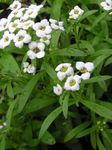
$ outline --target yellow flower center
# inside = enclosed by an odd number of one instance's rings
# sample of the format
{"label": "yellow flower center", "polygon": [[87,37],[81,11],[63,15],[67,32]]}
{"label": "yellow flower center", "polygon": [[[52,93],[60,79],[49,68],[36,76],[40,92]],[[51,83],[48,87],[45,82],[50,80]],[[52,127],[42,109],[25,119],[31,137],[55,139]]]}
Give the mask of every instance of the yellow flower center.
{"label": "yellow flower center", "polygon": [[66,72],[68,68],[69,67],[63,66],[60,71],[62,72]]}
{"label": "yellow flower center", "polygon": [[18,41],[22,41],[24,38],[25,37],[21,35],[20,37],[19,35]]}
{"label": "yellow flower center", "polygon": [[84,67],[84,69],[83,67],[80,71],[81,73],[85,73],[89,71]]}
{"label": "yellow flower center", "polygon": [[71,85],[69,86],[73,86],[77,83],[76,82],[75,80],[71,80],[69,84]]}
{"label": "yellow flower center", "polygon": [[5,37],[4,42],[8,42],[9,41],[9,37]]}
{"label": "yellow flower center", "polygon": [[44,31],[45,30],[45,26],[40,26],[40,28],[39,29]]}
{"label": "yellow flower center", "polygon": [[79,12],[79,10],[77,8],[75,11],[74,9],[74,14],[78,14]]}
{"label": "yellow flower center", "polygon": [[35,53],[39,53],[40,52],[40,48],[39,50],[37,47],[33,49],[34,54]]}

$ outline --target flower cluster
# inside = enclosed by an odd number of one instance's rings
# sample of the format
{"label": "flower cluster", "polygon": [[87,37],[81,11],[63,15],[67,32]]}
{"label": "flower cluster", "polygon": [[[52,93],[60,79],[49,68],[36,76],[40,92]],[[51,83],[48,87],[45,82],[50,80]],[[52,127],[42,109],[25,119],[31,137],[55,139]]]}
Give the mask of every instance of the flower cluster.
{"label": "flower cluster", "polygon": [[[100,3],[101,7],[102,6],[104,10],[108,11],[112,10],[112,0],[106,0]],[[112,14],[112,12],[108,13],[111,14]]]}
{"label": "flower cluster", "polygon": [[56,67],[55,71],[57,72],[57,76],[59,80],[60,80],[62,84],[60,85],[61,84],[57,84],[57,85],[53,87],[53,90],[56,95],[61,95],[63,91],[63,89],[69,91],[67,90],[72,91],[77,91],[81,88],[80,87],[81,80],[86,80],[90,78],[91,74],[91,73],[94,69],[94,64],[92,62],[88,62],[84,63],[84,62],[79,61],[77,62],[76,63],[76,69],[78,70],[77,73],[74,73],[74,70],[70,63],[66,63],[60,64]]}
{"label": "flower cluster", "polygon": [[83,11],[79,6],[75,6],[69,13],[69,19],[74,19],[75,20],[79,18],[79,16],[80,16],[84,13],[84,9]]}
{"label": "flower cluster", "polygon": [[[38,5],[32,4],[28,7],[23,7],[21,3],[19,1],[15,0],[9,7],[9,8],[11,11],[7,18],[2,18],[0,21],[0,31],[3,32],[2,38],[0,40],[0,49],[3,49],[11,44],[11,42],[13,43],[15,47],[20,48],[21,48],[25,45],[28,47],[27,56],[31,60],[36,58],[39,59],[44,57],[45,55],[45,48],[50,44],[50,40],[52,35],[52,31],[55,30],[64,30],[63,23],[62,21],[58,21],[50,18],[49,20],[45,19],[40,20],[42,21],[36,22],[35,23],[35,18],[38,16],[39,12],[43,6],[44,5]],[[25,68],[25,72],[31,73],[32,71],[27,70],[23,63],[23,68]]]}

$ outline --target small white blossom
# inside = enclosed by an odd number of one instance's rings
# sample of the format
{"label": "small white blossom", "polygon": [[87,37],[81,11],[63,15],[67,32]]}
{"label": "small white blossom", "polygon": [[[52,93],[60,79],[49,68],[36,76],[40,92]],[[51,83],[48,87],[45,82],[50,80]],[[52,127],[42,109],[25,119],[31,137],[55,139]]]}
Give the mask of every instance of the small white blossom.
{"label": "small white blossom", "polygon": [[21,18],[24,20],[26,20],[30,18],[34,18],[32,19],[37,18],[35,17],[39,14],[38,13],[43,6],[44,5],[37,5],[39,6],[32,4],[31,4],[26,11],[23,17]]}
{"label": "small white blossom", "polygon": [[21,48],[23,47],[24,43],[27,44],[31,41],[31,36],[28,34],[27,33],[25,30],[21,30],[15,35],[14,39],[13,39],[16,47]]}
{"label": "small white blossom", "polygon": [[104,10],[108,10],[106,11],[112,10],[112,0],[106,0],[100,3],[101,7],[102,6]]}
{"label": "small white blossom", "polygon": [[28,20],[21,23],[21,28],[25,30],[26,30],[34,25],[34,21],[30,20]]}
{"label": "small white blossom", "polygon": [[43,37],[39,40],[42,42],[46,44],[47,45],[51,44],[50,43],[51,35],[47,35]]}
{"label": "small white blossom", "polygon": [[29,52],[28,50],[27,54],[30,59],[32,59],[39,58],[37,59],[42,58],[45,56],[45,50],[44,52],[45,46],[44,44],[40,42],[41,43],[38,43],[34,41],[30,43],[29,46]]}
{"label": "small white blossom", "polygon": [[62,21],[58,21],[54,19],[50,19],[49,22],[50,20],[51,26],[52,28],[56,30],[59,29],[63,31],[64,31],[63,22]]}
{"label": "small white blossom", "polygon": [[21,3],[18,1],[16,0],[8,7],[12,10],[17,10],[21,8]]}
{"label": "small white blossom", "polygon": [[81,73],[81,78],[84,80],[89,79],[91,74],[90,74],[94,69],[94,64],[91,62],[83,63],[85,62],[78,61],[80,62],[76,62],[76,69],[80,71]]}
{"label": "small white blossom", "polygon": [[5,31],[3,36],[1,40],[0,41],[0,48],[3,49],[9,45],[10,45],[11,42],[14,36],[14,35],[10,33],[7,31]]}
{"label": "small white blossom", "polygon": [[64,89],[68,90],[75,91],[79,90],[80,86],[79,83],[80,85],[81,80],[80,76],[76,75],[68,77],[64,85]]}
{"label": "small white blossom", "polygon": [[0,125],[0,129],[3,129],[5,127],[2,125]]}
{"label": "small white blossom", "polygon": [[34,65],[32,64],[27,63],[29,62],[24,62],[23,65],[23,72],[26,73],[33,74],[34,75],[36,71],[36,69]]}
{"label": "small white blossom", "polygon": [[11,33],[13,33],[16,29],[20,27],[20,23],[21,24],[19,19],[15,20],[13,21],[15,22],[10,22],[8,28]]}
{"label": "small white blossom", "polygon": [[73,68],[72,68],[70,63],[62,63],[64,64],[60,64],[56,67],[55,71],[57,71],[57,75],[58,79],[62,81],[65,77],[70,76],[74,74]]}
{"label": "small white blossom", "polygon": [[3,19],[0,19],[0,31],[6,30],[7,29],[9,24],[9,20],[5,18],[1,18]]}
{"label": "small white blossom", "polygon": [[58,94],[58,96],[62,94],[63,90],[61,86],[58,84],[57,85],[53,87],[53,91],[57,96]]}
{"label": "small white blossom", "polygon": [[72,9],[69,13],[69,18],[72,19],[76,19],[80,17],[78,16],[80,16],[84,13],[84,9],[83,11],[79,6],[75,6],[74,9]]}
{"label": "small white blossom", "polygon": [[17,18],[21,19],[23,15],[23,12],[24,8],[22,8],[18,10],[14,10],[9,14],[8,19],[9,20],[11,21],[13,18]]}
{"label": "small white blossom", "polygon": [[36,31],[36,35],[39,37],[43,37],[51,33],[52,29],[50,26],[48,21],[46,20],[48,19],[45,19],[41,20],[41,22],[36,23],[33,25],[33,29]]}

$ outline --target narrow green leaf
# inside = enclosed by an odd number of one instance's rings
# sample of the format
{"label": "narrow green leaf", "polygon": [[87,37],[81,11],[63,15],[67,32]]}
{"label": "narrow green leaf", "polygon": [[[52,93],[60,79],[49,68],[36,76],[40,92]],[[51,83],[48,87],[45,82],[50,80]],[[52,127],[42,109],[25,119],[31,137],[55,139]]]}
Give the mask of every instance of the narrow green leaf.
{"label": "narrow green leaf", "polygon": [[55,138],[54,138],[50,132],[46,131],[41,139],[41,142],[45,144],[52,145],[54,145],[56,142]]}
{"label": "narrow green leaf", "polygon": [[112,76],[104,75],[106,76],[100,76],[92,77],[91,79],[83,81],[85,83],[94,83],[103,81],[108,80],[112,78]]}
{"label": "narrow green leaf", "polygon": [[55,71],[49,64],[44,62],[42,66],[42,69],[46,71],[45,72],[51,77],[51,79],[58,82],[58,79]]}
{"label": "narrow green leaf", "polygon": [[99,105],[101,104],[97,104],[95,103],[90,101],[82,100],[81,103],[94,112],[103,117],[110,119],[112,119],[112,111],[105,106]]}
{"label": "narrow green leaf", "polygon": [[88,126],[90,123],[91,122],[86,122],[74,128],[65,136],[64,141],[64,142],[68,142],[70,140],[83,130],[88,127]]}
{"label": "narrow green leaf", "polygon": [[64,99],[63,102],[62,106],[63,114],[65,118],[66,119],[67,119],[68,111],[68,104],[69,98],[69,94],[67,94]]}
{"label": "narrow green leaf", "polygon": [[10,98],[14,98],[14,94],[13,89],[11,84],[10,82],[7,86],[7,93]]}
{"label": "narrow green leaf", "polygon": [[3,134],[0,138],[0,150],[7,150],[5,149],[6,145],[6,136],[4,135]]}
{"label": "narrow green leaf", "polygon": [[23,90],[19,96],[18,94],[17,101],[17,105],[16,114],[20,113],[23,109],[27,102],[30,95],[31,95],[32,91],[36,85],[38,80],[39,80],[42,74],[43,73],[39,73],[37,74],[33,77],[32,78],[27,84],[27,86],[26,84]]}
{"label": "narrow green leaf", "polygon": [[51,124],[57,117],[62,111],[61,107],[59,107],[57,108],[49,114],[45,120],[44,121],[41,127],[39,134],[39,139],[41,139],[42,138],[44,134],[47,130]]}
{"label": "narrow green leaf", "polygon": [[99,150],[106,150],[99,137],[97,137],[97,143]]}
{"label": "narrow green leaf", "polygon": [[97,145],[95,144],[97,144],[96,139],[96,133],[94,132],[93,131],[90,135],[90,139],[92,147],[93,147],[95,150]]}

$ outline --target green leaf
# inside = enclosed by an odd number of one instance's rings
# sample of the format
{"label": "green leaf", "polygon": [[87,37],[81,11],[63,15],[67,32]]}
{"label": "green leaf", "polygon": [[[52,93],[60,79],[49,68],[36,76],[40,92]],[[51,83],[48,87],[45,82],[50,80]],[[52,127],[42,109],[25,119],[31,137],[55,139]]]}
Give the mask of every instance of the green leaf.
{"label": "green leaf", "polygon": [[112,76],[104,75],[106,76],[99,76],[93,77],[88,80],[84,80],[83,83],[94,83],[103,81],[108,80],[112,78]]}
{"label": "green leaf", "polygon": [[108,13],[109,12],[104,11],[106,12],[101,13],[95,20],[92,25],[92,30],[99,22],[100,24],[100,21],[104,19]]}
{"label": "green leaf", "polygon": [[76,135],[76,138],[80,138],[85,136],[95,131],[97,128],[98,127],[94,126],[93,127],[86,129],[82,131]]}
{"label": "green leaf", "polygon": [[86,56],[86,52],[85,54],[83,51],[72,48],[69,48],[68,46],[68,48],[56,50],[55,50],[49,55],[62,56],[71,56],[80,57],[78,56],[82,57]]}
{"label": "green leaf", "polygon": [[96,149],[96,143],[97,145],[96,138],[96,133],[94,132],[93,131],[90,135],[90,139],[92,147],[95,149]]}
{"label": "green leaf", "polygon": [[6,136],[5,135],[1,135],[0,140],[0,150],[7,150],[5,149],[6,145]]}
{"label": "green leaf", "polygon": [[51,17],[52,18],[59,20],[61,13],[61,8],[64,1],[65,0],[53,0],[53,4],[52,8]]}
{"label": "green leaf", "polygon": [[10,82],[7,86],[7,93],[10,98],[14,98],[14,94],[13,89],[11,84]]}
{"label": "green leaf", "polygon": [[89,126],[90,122],[86,122],[74,128],[65,136],[64,141],[65,142],[67,142],[73,138],[77,136],[76,135],[82,131]]}
{"label": "green leaf", "polygon": [[54,98],[50,96],[40,96],[42,97],[37,97],[31,100],[28,104],[25,109],[25,112],[28,113],[34,112],[44,108],[50,105],[55,103],[57,100]]}
{"label": "green leaf", "polygon": [[[39,134],[39,139],[41,139],[42,138],[44,134],[47,130],[51,124],[59,115],[62,111],[62,107],[61,106],[57,108],[48,115],[44,121],[41,127]],[[71,106],[75,104],[74,100],[73,102],[71,102],[70,101],[69,106]]]}
{"label": "green leaf", "polygon": [[90,16],[96,13],[98,10],[91,10],[86,12],[80,17],[79,21],[81,21]]}
{"label": "green leaf", "polygon": [[15,114],[16,113],[17,114],[21,112],[26,104],[28,100],[28,99],[30,96],[32,92],[32,91],[36,85],[38,80],[41,78],[42,74],[43,73],[39,73],[37,74],[33,77],[32,78],[25,86],[20,95],[19,94],[16,100],[17,100],[17,106]]}
{"label": "green leaf", "polygon": [[57,82],[58,82],[58,80],[57,75],[55,71],[49,64],[44,62],[42,65],[42,69],[46,71],[45,72],[49,75],[51,79]]}
{"label": "green leaf", "polygon": [[90,101],[82,100],[81,103],[94,112],[101,116],[105,118],[112,119],[112,111],[106,107],[102,106],[103,105],[97,104],[95,103]]}
{"label": "green leaf", "polygon": [[0,68],[1,72],[10,73],[11,73],[17,76],[17,75],[21,73],[18,65],[16,61],[12,55],[7,53],[5,53],[1,56],[0,61]]}
{"label": "green leaf", "polygon": [[59,107],[57,108],[49,114],[45,120],[44,121],[41,127],[39,134],[39,139],[41,139],[42,138],[44,134],[47,130],[51,124],[57,117],[62,111],[61,107]]}
{"label": "green leaf", "polygon": [[106,150],[99,137],[97,137],[97,143],[99,150]]}
{"label": "green leaf", "polygon": [[68,111],[68,104],[69,98],[69,94],[66,94],[65,98],[64,98],[62,106],[63,114],[65,118],[66,119],[67,119]]}
{"label": "green leaf", "polygon": [[56,142],[55,138],[54,138],[50,132],[46,131],[41,139],[41,142],[45,144],[52,145],[54,145]]}

